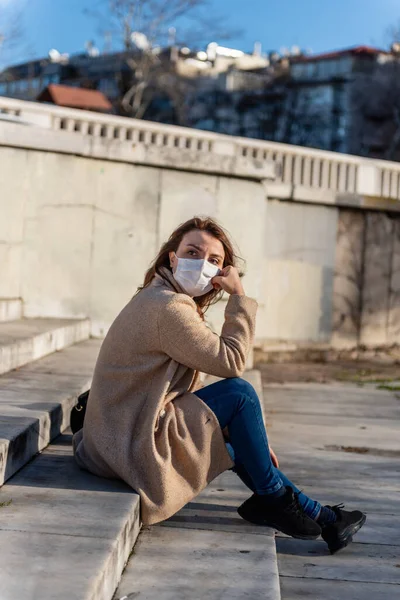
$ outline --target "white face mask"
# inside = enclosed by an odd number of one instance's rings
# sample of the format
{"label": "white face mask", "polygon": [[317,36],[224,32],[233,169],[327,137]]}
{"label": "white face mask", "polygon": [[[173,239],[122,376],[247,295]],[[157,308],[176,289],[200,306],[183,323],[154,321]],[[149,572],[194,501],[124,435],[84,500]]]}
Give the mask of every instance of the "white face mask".
{"label": "white face mask", "polygon": [[177,266],[173,275],[175,279],[190,297],[198,297],[207,293],[213,289],[211,279],[219,274],[220,268],[211,264],[205,260],[179,258],[175,255],[177,262]]}

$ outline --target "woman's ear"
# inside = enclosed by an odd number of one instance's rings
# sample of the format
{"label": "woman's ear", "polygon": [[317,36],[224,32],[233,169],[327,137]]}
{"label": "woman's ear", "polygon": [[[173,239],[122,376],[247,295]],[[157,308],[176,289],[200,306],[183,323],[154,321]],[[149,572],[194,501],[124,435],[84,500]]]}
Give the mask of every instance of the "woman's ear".
{"label": "woman's ear", "polygon": [[170,253],[169,251],[169,259],[171,268],[174,270],[176,265],[176,257],[175,252],[171,251]]}

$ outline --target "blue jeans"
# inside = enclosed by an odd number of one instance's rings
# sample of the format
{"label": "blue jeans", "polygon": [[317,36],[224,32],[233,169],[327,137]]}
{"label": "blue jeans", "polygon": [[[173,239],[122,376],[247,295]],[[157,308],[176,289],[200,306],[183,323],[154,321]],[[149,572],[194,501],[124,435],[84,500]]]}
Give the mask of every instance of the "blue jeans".
{"label": "blue jeans", "polygon": [[227,447],[235,464],[234,470],[246,485],[254,492],[261,495],[272,494],[284,486],[291,486],[299,495],[299,500],[304,510],[308,516],[314,519],[318,516],[321,506],[317,501],[313,500],[297,489],[282,472],[273,465],[270,454],[268,441],[258,396],[252,385],[240,378],[233,378],[223,380],[205,387],[197,391],[196,395],[203,400],[215,414],[222,429],[227,428],[229,433],[229,443]]}

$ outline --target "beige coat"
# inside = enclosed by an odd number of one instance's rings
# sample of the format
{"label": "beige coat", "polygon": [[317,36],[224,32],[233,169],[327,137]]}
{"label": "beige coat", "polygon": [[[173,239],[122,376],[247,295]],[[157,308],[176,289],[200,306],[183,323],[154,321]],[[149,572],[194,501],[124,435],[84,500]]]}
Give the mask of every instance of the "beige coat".
{"label": "beige coat", "polygon": [[233,295],[228,300],[221,337],[213,333],[198,315],[195,302],[181,290],[168,269],[164,269],[165,280],[157,276],[149,286],[134,296],[113,323],[102,345],[95,369],[84,426],[73,438],[74,452],[79,466],[101,476],[122,479],[141,495],[141,520],[146,524],[152,524],[170,517],[205,488],[215,477],[232,466],[217,419],[212,411],[193,393],[198,385],[198,371],[225,378],[240,376],[245,368],[245,363],[253,338],[257,303],[246,296]]}

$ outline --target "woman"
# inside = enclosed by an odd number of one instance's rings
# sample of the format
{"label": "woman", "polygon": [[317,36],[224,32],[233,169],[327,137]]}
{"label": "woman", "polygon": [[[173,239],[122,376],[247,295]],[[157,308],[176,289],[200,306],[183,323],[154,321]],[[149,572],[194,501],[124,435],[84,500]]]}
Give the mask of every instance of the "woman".
{"label": "woman", "polygon": [[[214,220],[194,218],[180,226],[163,246],[145,277],[144,285],[117,317],[104,340],[96,365],[83,429],[73,436],[74,452],[79,465],[100,476],[122,479],[140,494],[142,522],[151,524],[167,519],[203,490],[217,475],[232,467],[254,493],[238,510],[241,517],[253,523],[270,526],[296,538],[315,539],[322,533],[332,553],[345,546],[366,520],[360,511],[349,513],[338,507],[324,507],[298,491],[278,469],[275,455],[270,452],[259,401],[254,389],[241,378],[253,340],[257,303],[245,295],[237,269],[232,245],[223,229]],[[204,311],[221,296],[222,290],[229,294],[221,337],[212,332],[204,322]],[[199,371],[226,379],[200,389],[198,383]]]}

